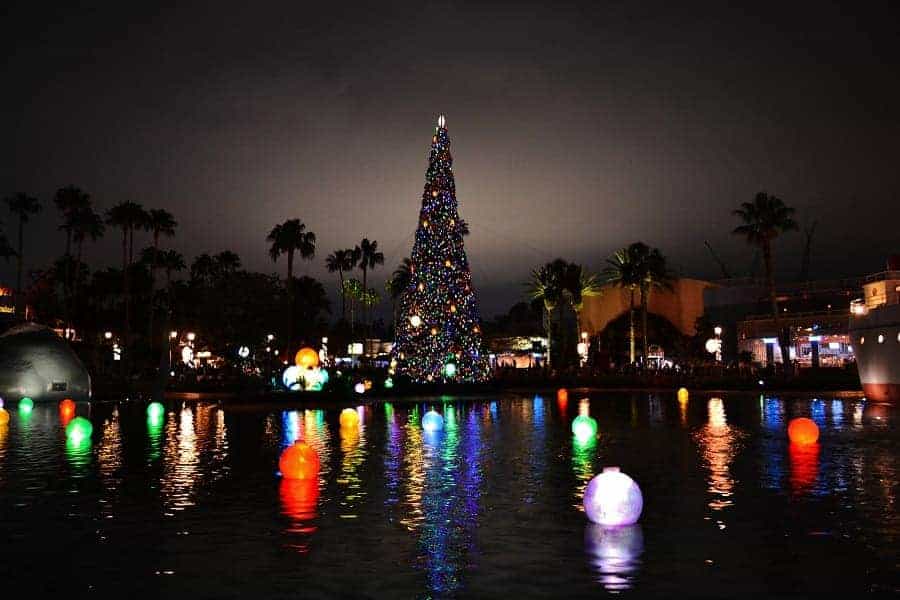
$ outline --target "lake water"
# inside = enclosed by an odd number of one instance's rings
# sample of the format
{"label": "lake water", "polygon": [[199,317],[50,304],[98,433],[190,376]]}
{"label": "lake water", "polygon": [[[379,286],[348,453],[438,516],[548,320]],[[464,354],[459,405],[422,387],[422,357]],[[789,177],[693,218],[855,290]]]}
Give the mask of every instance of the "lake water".
{"label": "lake water", "polygon": [[[143,403],[78,404],[78,414],[91,417],[95,433],[88,444],[67,444],[57,407],[38,405],[28,417],[6,403],[12,419],[0,432],[0,582],[33,595],[64,592],[70,597],[117,592],[164,597],[442,597],[597,596],[615,592],[661,595],[702,595],[898,591],[898,415],[853,398],[768,398],[745,394],[693,395],[683,404],[672,394],[602,393],[583,399],[573,392],[564,405],[554,395],[502,396],[481,399],[431,398],[358,407],[360,427],[341,430],[337,410],[247,411],[207,404],[169,403],[162,422],[148,422]],[[645,508],[638,525],[614,530],[589,524],[580,505],[588,480],[608,465],[619,466],[642,486]],[[299,437],[316,448],[322,460],[319,480],[311,485],[281,480],[277,472],[279,451]],[[822,430],[818,445],[799,449],[786,441],[786,423],[792,416],[810,416]],[[582,445],[572,438],[570,423],[583,410],[599,421],[599,439]],[[419,419],[432,406],[445,416],[443,433],[423,433]]]}

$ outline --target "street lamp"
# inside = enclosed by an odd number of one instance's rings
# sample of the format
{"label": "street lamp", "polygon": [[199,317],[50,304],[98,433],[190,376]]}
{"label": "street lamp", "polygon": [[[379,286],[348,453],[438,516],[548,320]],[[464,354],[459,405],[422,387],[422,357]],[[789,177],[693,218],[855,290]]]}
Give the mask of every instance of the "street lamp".
{"label": "street lamp", "polygon": [[718,342],[716,350],[715,355],[716,362],[722,362],[722,345],[721,341],[722,327],[720,326],[715,326],[714,331],[715,337]]}
{"label": "street lamp", "polygon": [[113,335],[111,331],[106,331],[104,334],[104,338],[108,340],[112,339],[112,335]]}
{"label": "street lamp", "polygon": [[187,337],[188,341],[192,342],[195,340],[196,336],[197,335],[193,332],[189,332],[188,334],[187,332]]}
{"label": "street lamp", "polygon": [[178,332],[173,330],[172,332],[171,330],[169,336],[171,340],[177,338]]}

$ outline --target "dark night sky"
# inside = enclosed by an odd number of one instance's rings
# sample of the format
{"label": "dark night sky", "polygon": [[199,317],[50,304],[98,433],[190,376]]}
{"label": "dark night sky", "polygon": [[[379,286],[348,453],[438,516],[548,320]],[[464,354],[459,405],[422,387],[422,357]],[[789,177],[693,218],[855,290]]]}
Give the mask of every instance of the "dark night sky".
{"label": "dark night sky", "polygon": [[[354,244],[365,235],[378,240],[387,260],[381,280],[411,248],[435,113],[446,112],[453,146],[460,212],[472,227],[467,246],[485,317],[499,312],[518,299],[532,266],[560,255],[599,270],[611,250],[637,239],[659,246],[684,275],[715,278],[719,273],[702,243],[707,238],[735,272],[748,269],[752,253],[729,233],[736,223],[729,211],[764,188],[797,208],[800,223],[820,220],[813,252],[813,276],[828,277],[879,270],[887,253],[900,252],[898,140],[898,20],[885,5],[749,3],[750,9],[728,8],[721,2],[462,3],[458,2],[269,4],[225,1],[136,8],[124,2],[82,9],[15,8],[5,17],[0,192],[30,191],[46,202],[45,212],[28,231],[28,266],[42,266],[64,250],[51,193],[70,182],[90,192],[102,209],[125,199],[171,210],[182,225],[171,244],[190,259],[199,252],[234,249],[249,269],[284,271],[268,259],[264,239],[272,224],[300,216],[319,237],[316,261],[299,269],[324,278],[323,258],[333,249]],[[795,234],[779,243],[777,250],[783,278],[797,274],[803,237]],[[118,236],[111,232],[86,255],[95,265],[116,263]],[[0,264],[0,277],[10,282],[15,268]],[[4,210],[7,234],[15,231]]]}

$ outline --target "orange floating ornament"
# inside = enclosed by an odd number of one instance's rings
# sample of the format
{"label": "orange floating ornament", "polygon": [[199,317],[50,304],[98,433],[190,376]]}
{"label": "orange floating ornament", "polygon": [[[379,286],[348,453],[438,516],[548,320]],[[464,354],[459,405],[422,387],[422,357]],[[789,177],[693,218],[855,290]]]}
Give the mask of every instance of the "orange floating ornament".
{"label": "orange floating ornament", "polygon": [[791,442],[802,445],[813,444],[817,442],[819,435],[819,430],[815,422],[808,418],[801,417],[790,420],[788,428],[788,436]]}
{"label": "orange floating ornament", "polygon": [[319,357],[317,352],[313,349],[308,347],[303,347],[295,354],[295,364],[301,368],[310,369],[317,367],[319,364]]}
{"label": "orange floating ornament", "polygon": [[75,413],[76,406],[73,400],[67,398],[62,400],[59,404],[59,408],[61,420],[66,424],[74,417]]}
{"label": "orange floating ornament", "polygon": [[317,478],[320,466],[319,458],[315,450],[307,444],[301,441],[297,441],[283,451],[279,461],[279,468],[283,477],[287,479],[304,480]]}

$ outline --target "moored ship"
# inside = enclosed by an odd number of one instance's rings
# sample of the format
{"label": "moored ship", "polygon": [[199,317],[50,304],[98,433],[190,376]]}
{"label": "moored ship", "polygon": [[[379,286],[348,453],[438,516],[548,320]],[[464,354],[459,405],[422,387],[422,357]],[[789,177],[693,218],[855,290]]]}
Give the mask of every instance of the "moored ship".
{"label": "moored ship", "polygon": [[893,257],[888,263],[888,270],[865,277],[863,284],[864,297],[852,302],[849,329],[859,372],[860,381],[867,399],[876,402],[884,402],[896,405],[900,402],[900,257]]}

